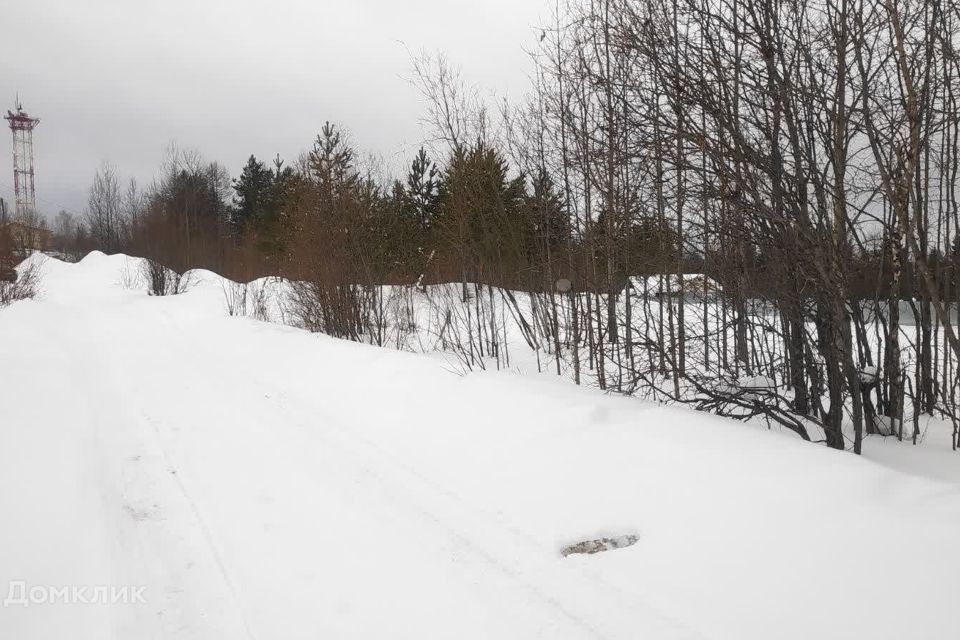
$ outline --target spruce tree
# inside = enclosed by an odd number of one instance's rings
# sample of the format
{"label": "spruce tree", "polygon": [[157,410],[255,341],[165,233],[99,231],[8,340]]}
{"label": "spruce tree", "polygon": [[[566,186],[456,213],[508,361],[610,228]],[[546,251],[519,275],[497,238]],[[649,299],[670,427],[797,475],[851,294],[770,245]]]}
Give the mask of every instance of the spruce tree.
{"label": "spruce tree", "polygon": [[263,225],[271,216],[275,198],[275,180],[274,173],[262,162],[251,155],[238,178],[233,181],[234,197],[231,220],[236,231],[242,234],[251,229],[255,229]]}

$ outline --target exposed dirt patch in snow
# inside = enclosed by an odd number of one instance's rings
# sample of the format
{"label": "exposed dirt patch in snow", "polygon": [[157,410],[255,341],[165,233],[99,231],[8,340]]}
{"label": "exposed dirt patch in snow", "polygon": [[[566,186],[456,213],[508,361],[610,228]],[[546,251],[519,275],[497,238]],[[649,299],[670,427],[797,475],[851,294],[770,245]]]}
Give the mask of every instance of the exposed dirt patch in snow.
{"label": "exposed dirt patch in snow", "polygon": [[605,551],[624,548],[634,545],[638,541],[638,536],[633,534],[628,534],[614,537],[605,537],[591,540],[583,541],[565,547],[560,553],[565,557],[576,554],[593,554]]}

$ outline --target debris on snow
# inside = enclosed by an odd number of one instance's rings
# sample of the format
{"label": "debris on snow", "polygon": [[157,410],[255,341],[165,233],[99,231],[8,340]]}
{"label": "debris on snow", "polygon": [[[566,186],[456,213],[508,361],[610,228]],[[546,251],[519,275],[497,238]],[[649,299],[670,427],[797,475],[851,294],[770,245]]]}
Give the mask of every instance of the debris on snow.
{"label": "debris on snow", "polygon": [[582,541],[564,548],[560,553],[565,557],[576,554],[594,554],[600,552],[628,547],[633,545],[638,541],[638,536],[633,533],[614,537],[604,537],[592,540]]}

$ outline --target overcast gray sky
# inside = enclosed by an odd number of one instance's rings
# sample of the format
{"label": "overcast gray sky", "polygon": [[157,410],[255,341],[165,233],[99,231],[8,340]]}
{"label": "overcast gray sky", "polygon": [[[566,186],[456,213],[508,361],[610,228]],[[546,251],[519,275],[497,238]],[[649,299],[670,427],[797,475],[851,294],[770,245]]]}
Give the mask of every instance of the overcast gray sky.
{"label": "overcast gray sky", "polygon": [[[462,68],[466,80],[489,94],[518,98],[525,92],[531,67],[524,50],[533,48],[541,21],[548,13],[547,0],[170,0],[31,0],[3,3],[0,45],[0,109],[11,109],[18,90],[26,110],[42,120],[35,133],[38,207],[50,218],[61,208],[82,212],[91,176],[102,160],[112,162],[124,176],[133,176],[145,184],[151,180],[170,142],[200,151],[206,159],[221,161],[235,174],[251,152],[266,160],[278,154],[290,160],[309,146],[325,119],[346,125],[357,148],[381,154],[393,165],[414,152],[424,134],[420,120],[426,110],[416,89],[408,83],[413,73],[408,52],[441,51]],[[0,133],[0,197],[13,199],[10,131]]]}

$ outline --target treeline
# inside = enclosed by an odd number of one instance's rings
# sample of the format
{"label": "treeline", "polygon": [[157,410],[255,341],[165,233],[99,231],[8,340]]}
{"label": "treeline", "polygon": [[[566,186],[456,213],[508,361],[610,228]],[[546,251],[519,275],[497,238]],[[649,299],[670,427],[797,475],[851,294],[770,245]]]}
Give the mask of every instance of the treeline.
{"label": "treeline", "polygon": [[[133,182],[124,186],[115,168],[101,166],[93,181],[85,220],[72,228],[78,252],[95,247],[110,253],[124,251],[155,258],[176,270],[202,267],[245,278],[268,275],[370,284],[399,284],[447,282],[483,282],[523,289],[553,285],[542,277],[549,261],[557,272],[569,273],[569,254],[580,252],[563,198],[552,177],[543,170],[532,176],[517,169],[498,146],[481,138],[452,149],[443,166],[432,160],[423,148],[414,156],[404,179],[380,180],[357,162],[357,150],[347,144],[342,130],[327,122],[315,140],[311,150],[290,166],[278,157],[268,163],[251,156],[233,180],[220,164],[204,162],[198,154],[171,151],[158,180],[142,193]],[[673,244],[658,237],[670,230],[636,227],[633,240],[638,257],[652,255],[648,248]]]}
{"label": "treeline", "polygon": [[[551,289],[558,278],[569,278],[581,289],[605,291],[610,280],[622,291],[630,276],[649,276],[667,272],[704,273],[724,284],[718,249],[696,246],[689,231],[681,238],[674,221],[640,212],[607,240],[602,209],[595,219],[574,220],[563,189],[545,166],[536,167],[532,176],[510,162],[500,143],[479,138],[471,144],[454,145],[444,167],[433,161],[422,147],[412,160],[404,180],[381,180],[357,164],[357,150],[347,144],[339,127],[326,123],[310,151],[289,167],[279,156],[268,163],[251,156],[234,180],[224,165],[204,161],[198,153],[170,149],[157,181],[142,191],[133,180],[123,183],[116,168],[105,164],[95,173],[85,214],[79,217],[60,211],[52,226],[53,250],[78,257],[94,249],[156,257],[175,269],[206,268],[248,279],[260,275],[302,276],[312,254],[323,254],[340,269],[351,269],[354,283],[399,284],[447,282],[481,282],[525,290]],[[892,279],[877,276],[891,270],[888,240],[877,230],[847,249],[851,298],[863,300],[890,293]],[[774,270],[782,256],[760,242],[744,246],[745,293],[750,297],[771,297],[780,284]],[[936,282],[943,290],[958,290],[952,274],[960,256],[960,236],[955,234],[948,248],[933,247],[926,260],[942,276]],[[900,295],[911,299],[923,293],[914,262],[901,264]],[[604,260],[605,247],[616,244],[613,261]],[[27,223],[46,230],[46,221],[38,216]]]}
{"label": "treeline", "polygon": [[[564,4],[540,38],[530,99],[492,113],[441,59],[420,58],[415,66],[433,127],[432,153],[420,150],[401,179],[388,179],[360,160],[340,129],[327,123],[307,152],[291,163],[251,158],[233,181],[222,166],[174,152],[152,188],[122,187],[115,171],[101,168],[92,186],[85,233],[99,248],[145,256],[177,273],[201,266],[244,281],[268,273],[296,280],[302,324],[352,339],[368,339],[384,308],[378,286],[459,283],[462,301],[481,299],[483,286],[527,292],[531,305],[513,310],[529,344],[553,358],[558,372],[614,390],[681,402],[742,419],[761,416],[811,438],[820,433],[831,447],[859,449],[865,432],[918,437],[923,414],[952,419],[957,442],[960,345],[957,335],[960,251],[957,184],[960,156],[958,5],[953,0],[772,2],[763,0],[603,0]],[[477,303],[466,317],[470,341],[489,340],[496,306]],[[490,354],[490,343],[469,351]]]}

